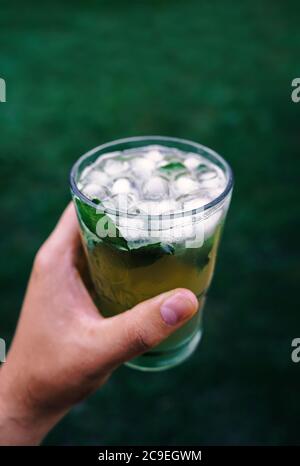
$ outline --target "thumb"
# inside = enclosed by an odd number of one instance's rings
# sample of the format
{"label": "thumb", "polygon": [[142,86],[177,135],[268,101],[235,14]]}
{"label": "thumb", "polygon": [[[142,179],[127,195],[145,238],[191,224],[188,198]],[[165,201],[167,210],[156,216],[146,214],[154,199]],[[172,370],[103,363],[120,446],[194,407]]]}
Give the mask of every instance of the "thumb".
{"label": "thumb", "polygon": [[130,310],[111,318],[105,319],[100,323],[105,340],[105,352],[102,352],[102,360],[105,353],[106,363],[113,367],[141,354],[149,350],[161,342],[185,323],[197,312],[199,305],[196,296],[189,290],[179,288],[150,299],[139,304]]}

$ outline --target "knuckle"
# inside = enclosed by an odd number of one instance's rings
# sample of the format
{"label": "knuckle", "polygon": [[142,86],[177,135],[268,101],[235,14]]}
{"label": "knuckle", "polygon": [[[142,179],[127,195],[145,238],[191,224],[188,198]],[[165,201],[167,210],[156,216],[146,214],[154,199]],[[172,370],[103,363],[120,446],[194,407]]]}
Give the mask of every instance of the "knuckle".
{"label": "knuckle", "polygon": [[151,343],[149,336],[146,331],[139,326],[135,326],[133,330],[129,331],[129,341],[132,348],[134,352],[139,353],[143,353],[151,349],[153,345]]}
{"label": "knuckle", "polygon": [[40,270],[44,270],[48,269],[51,264],[52,260],[51,256],[48,251],[46,245],[43,245],[39,250],[36,255],[34,261],[34,269],[39,271]]}

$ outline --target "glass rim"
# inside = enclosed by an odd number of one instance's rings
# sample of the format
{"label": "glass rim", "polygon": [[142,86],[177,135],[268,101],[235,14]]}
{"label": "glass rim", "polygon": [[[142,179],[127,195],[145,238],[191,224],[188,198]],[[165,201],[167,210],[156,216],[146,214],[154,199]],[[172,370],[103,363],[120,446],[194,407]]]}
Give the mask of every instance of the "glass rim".
{"label": "glass rim", "polygon": [[200,149],[209,154],[219,161],[225,169],[224,171],[227,178],[227,182],[224,189],[216,198],[200,207],[191,209],[187,211],[170,212],[158,214],[138,214],[123,212],[120,210],[103,207],[104,212],[112,215],[119,216],[125,215],[128,217],[147,217],[153,219],[171,218],[194,215],[203,212],[208,211],[219,204],[221,204],[232,190],[234,181],[233,172],[228,162],[220,155],[215,151],[206,146],[187,139],[156,135],[152,135],[148,136],[139,136],[123,138],[115,140],[99,145],[80,156],[73,165],[70,172],[70,184],[72,193],[87,204],[98,211],[101,206],[91,200],[80,191],[75,180],[75,177],[82,162],[99,151],[119,144],[134,142],[153,141],[153,144],[157,144],[161,141],[185,144],[189,145],[199,150]]}

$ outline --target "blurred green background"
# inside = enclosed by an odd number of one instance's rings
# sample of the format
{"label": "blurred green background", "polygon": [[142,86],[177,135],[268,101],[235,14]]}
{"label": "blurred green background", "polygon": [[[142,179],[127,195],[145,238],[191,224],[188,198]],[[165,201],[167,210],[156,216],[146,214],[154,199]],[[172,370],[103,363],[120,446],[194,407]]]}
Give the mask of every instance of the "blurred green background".
{"label": "blurred green background", "polygon": [[1,244],[0,281],[1,287],[0,336],[11,342],[35,251],[50,232],[69,198],[68,175],[71,165],[82,153],[99,144],[117,138],[137,135],[158,134],[188,138],[212,147],[224,155],[234,169],[236,185],[219,255],[219,259],[205,314],[205,334],[197,353],[183,366],[158,374],[138,373],[123,367],[117,371],[104,388],[74,409],[46,439],[45,444],[299,444],[300,393],[300,366],[291,362],[291,339],[300,336],[299,304],[295,303],[299,279],[299,139],[300,105],[291,101],[291,80],[300,75],[299,1],[170,1],[74,1],[0,1],[0,76],[7,82],[7,103],[0,104],[0,128]]}

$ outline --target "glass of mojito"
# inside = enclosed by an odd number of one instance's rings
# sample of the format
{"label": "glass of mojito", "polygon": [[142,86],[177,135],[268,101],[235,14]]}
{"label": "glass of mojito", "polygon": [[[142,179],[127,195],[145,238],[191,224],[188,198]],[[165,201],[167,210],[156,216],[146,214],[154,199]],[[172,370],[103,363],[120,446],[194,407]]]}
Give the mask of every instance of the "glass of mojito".
{"label": "glass of mojito", "polygon": [[150,371],[166,369],[180,363],[193,353],[201,338],[201,319],[204,302],[213,274],[218,246],[231,196],[233,184],[232,172],[227,162],[214,151],[194,142],[168,137],[151,136],[127,138],[115,141],[97,147],[81,157],[72,168],[70,177],[72,197],[75,204],[82,235],[82,241],[95,291],[96,303],[104,317],[112,316],[127,310],[144,300],[178,287],[188,288],[196,294],[199,302],[199,311],[194,317],[157,347],[129,362],[130,367]]}

